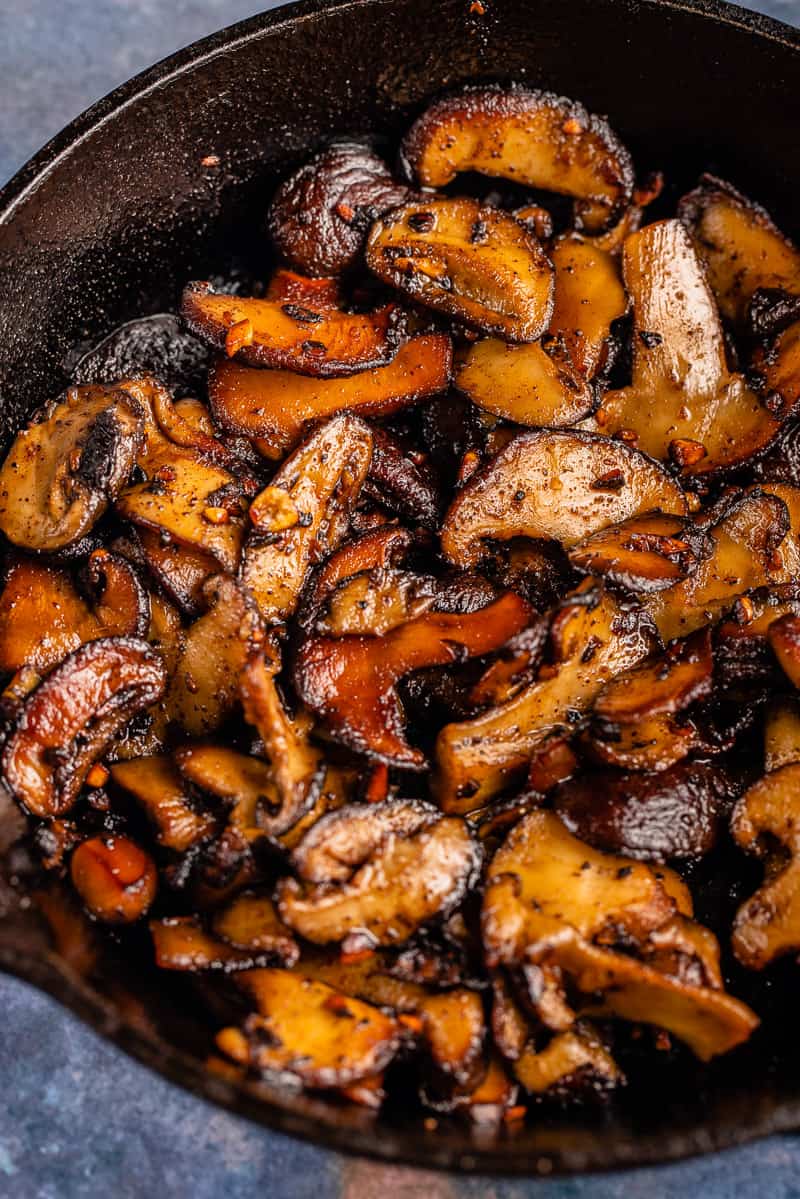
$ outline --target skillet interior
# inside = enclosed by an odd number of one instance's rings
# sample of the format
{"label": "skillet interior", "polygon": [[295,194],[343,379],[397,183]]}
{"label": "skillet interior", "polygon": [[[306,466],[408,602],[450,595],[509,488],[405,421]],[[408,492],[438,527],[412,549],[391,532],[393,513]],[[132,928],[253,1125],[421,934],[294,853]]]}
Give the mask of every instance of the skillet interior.
{"label": "skillet interior", "polygon": [[[690,183],[701,169],[716,169],[766,204],[789,233],[800,233],[791,204],[800,182],[795,132],[799,124],[800,35],[766,19],[715,3],[640,3],[630,0],[489,0],[485,17],[470,13],[469,0],[348,0],[302,3],[245,23],[178,55],[104,100],[51,143],[0,195],[0,407],[6,439],[32,407],[61,388],[78,353],[128,317],[173,308],[183,281],[238,269],[258,279],[267,265],[264,246],[256,236],[273,183],[330,133],[377,134],[391,142],[430,95],[472,79],[522,80],[580,98],[589,108],[607,113],[634,154],[639,170],[661,166],[676,189]],[[651,1095],[597,1116],[572,1111],[493,1138],[455,1125],[427,1133],[418,1118],[390,1111],[375,1121],[361,1112],[264,1087],[241,1090],[202,1067],[204,1032],[187,1020],[184,993],[156,988],[144,969],[126,970],[110,955],[91,985],[51,950],[36,915],[18,904],[35,885],[19,852],[9,849],[1,863],[16,887],[0,886],[0,965],[43,987],[143,1060],[186,1086],[273,1127],[340,1148],[426,1165],[522,1173],[609,1167],[684,1156],[800,1123],[799,1061],[790,1016],[799,986],[787,969],[784,996],[751,1047],[703,1075],[684,1074],[670,1086],[654,1075]],[[208,154],[219,155],[219,167],[202,166]]]}

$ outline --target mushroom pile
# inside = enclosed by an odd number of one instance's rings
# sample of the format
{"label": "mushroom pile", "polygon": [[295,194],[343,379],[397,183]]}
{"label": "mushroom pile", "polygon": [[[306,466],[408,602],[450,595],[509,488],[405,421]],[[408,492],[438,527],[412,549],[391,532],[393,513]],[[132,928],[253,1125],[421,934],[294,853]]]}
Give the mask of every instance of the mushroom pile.
{"label": "mushroom pile", "polygon": [[[266,284],[188,282],[175,315],[131,322],[81,361],[73,385],[18,434],[0,471],[0,528],[5,539],[0,615],[3,788],[26,816],[29,846],[95,923],[150,944],[157,969],[182,973],[210,1027],[210,1061],[233,1077],[267,1077],[373,1109],[410,1082],[421,1109],[491,1123],[522,1119],[533,1103],[598,1100],[659,1053],[707,1062],[746,1043],[759,1023],[738,985],[800,947],[800,256],[759,205],[710,175],[668,211],[659,176],[637,182],[629,154],[603,119],[560,97],[521,88],[474,88],[430,106],[405,135],[394,171],[365,144],[333,142],[278,187],[265,220],[277,264]],[[739,909],[695,919],[698,877],[739,895]]]}

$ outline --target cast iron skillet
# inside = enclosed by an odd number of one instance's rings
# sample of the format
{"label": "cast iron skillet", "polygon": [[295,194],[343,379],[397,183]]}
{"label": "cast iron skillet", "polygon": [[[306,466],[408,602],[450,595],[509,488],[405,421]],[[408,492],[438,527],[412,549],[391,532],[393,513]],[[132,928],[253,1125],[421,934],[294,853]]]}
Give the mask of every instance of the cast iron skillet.
{"label": "cast iron skillet", "polygon": [[[62,388],[79,347],[94,343],[125,319],[173,308],[183,281],[237,268],[257,278],[268,263],[256,237],[273,184],[331,133],[381,135],[388,148],[430,95],[474,79],[520,80],[568,94],[609,115],[643,170],[662,166],[676,188],[690,183],[700,169],[713,168],[764,202],[791,234],[800,232],[792,205],[800,187],[796,132],[800,124],[800,35],[779,23],[712,0],[487,0],[485,16],[471,13],[469,0],[307,0],[221,32],[156,66],[93,107],[43,149],[0,194],[0,408],[6,440],[29,410]],[[650,1087],[600,1115],[567,1111],[494,1136],[455,1123],[427,1132],[418,1117],[391,1109],[378,1117],[263,1085],[242,1086],[204,1068],[209,1031],[189,1014],[198,1009],[179,983],[154,979],[144,964],[119,962],[109,944],[93,967],[68,939],[56,953],[36,910],[37,879],[24,850],[13,846],[15,822],[0,811],[0,966],[45,990],[140,1060],[206,1098],[278,1130],[342,1150],[425,1166],[526,1174],[616,1167],[678,1158],[800,1125],[800,1060],[794,963],[787,968],[779,1001],[756,1000],[766,1025],[752,1045],[704,1073],[686,1065],[675,1077],[654,1066]],[[201,162],[217,154],[216,168]]]}

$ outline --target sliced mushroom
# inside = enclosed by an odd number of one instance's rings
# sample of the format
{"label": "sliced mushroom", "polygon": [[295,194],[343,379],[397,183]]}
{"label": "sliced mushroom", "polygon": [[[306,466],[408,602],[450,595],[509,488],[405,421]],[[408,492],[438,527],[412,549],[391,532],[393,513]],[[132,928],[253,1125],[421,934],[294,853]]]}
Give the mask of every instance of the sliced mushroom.
{"label": "sliced mushroom", "polygon": [[542,616],[509,640],[470,691],[470,702],[477,708],[501,704],[510,700],[536,677],[547,645],[549,634],[549,620]]}
{"label": "sliced mushroom", "polygon": [[583,589],[569,597],[557,614],[551,629],[553,663],[511,700],[472,719],[447,725],[439,734],[436,745],[437,770],[433,785],[443,810],[463,812],[474,810],[520,775],[537,747],[551,734],[572,722],[589,707],[609,678],[636,665],[649,654],[652,640],[649,630],[634,614],[624,612],[613,595],[601,589]]}
{"label": "sliced mushroom", "polygon": [[468,657],[484,655],[498,649],[528,623],[530,608],[519,596],[509,593],[470,616],[430,611],[395,628],[382,637],[314,637],[305,642],[298,654],[294,672],[295,685],[303,701],[323,719],[333,737],[354,749],[393,765],[411,769],[423,769],[426,763],[423,753],[410,745],[405,737],[403,711],[395,686],[404,675],[423,667],[460,661]]}
{"label": "sliced mushroom", "polygon": [[633,170],[629,154],[603,119],[588,113],[581,105],[551,93],[521,88],[506,90],[480,87],[431,105],[412,127],[403,142],[401,154],[410,175],[426,187],[443,187],[460,172],[469,170],[576,197],[579,222],[588,230],[597,231],[606,226],[630,200],[633,187]]}
{"label": "sliced mushroom", "polygon": [[259,449],[275,459],[293,448],[301,438],[305,426],[312,422],[327,419],[344,410],[355,411],[365,416],[386,417],[429,398],[446,389],[450,379],[452,360],[451,339],[443,334],[421,334],[403,343],[390,363],[343,378],[322,379],[303,376],[289,370],[260,370],[242,365],[237,360],[219,358],[209,374],[209,397],[214,417],[223,428],[259,440]]}
{"label": "sliced mushroom", "polygon": [[413,544],[410,531],[392,524],[384,524],[375,529],[370,529],[345,542],[327,558],[311,578],[303,594],[303,600],[297,615],[298,625],[305,630],[311,629],[334,593],[340,586],[356,576],[370,572],[390,573],[397,567]]}
{"label": "sliced mushroom", "polygon": [[541,341],[523,345],[511,345],[498,338],[481,339],[469,349],[457,371],[455,385],[479,407],[498,416],[521,425],[559,427],[572,425],[590,413],[594,406],[594,394],[588,383],[580,377],[570,361],[558,353],[558,345]]}
{"label": "sliced mushroom", "polygon": [[694,859],[705,855],[714,848],[737,792],[733,779],[717,765],[704,762],[681,762],[659,773],[598,771],[572,778],[559,784],[553,793],[554,810],[572,834],[598,849],[650,862],[663,862],[673,859]]}
{"label": "sliced mushroom", "polygon": [[398,311],[394,303],[368,314],[349,313],[326,304],[310,307],[268,299],[248,298],[213,292],[209,283],[190,283],[183,292],[181,312],[191,331],[228,355],[248,365],[281,369],[321,378],[332,378],[386,365],[393,358],[398,346]]}
{"label": "sliced mushroom", "polygon": [[30,812],[41,817],[59,816],[70,809],[82,786],[92,764],[132,716],[157,700],[165,688],[166,674],[160,655],[147,643],[137,638],[117,637],[97,640],[76,650],[35,689],[22,706],[0,760],[5,780],[15,798]]}
{"label": "sliced mushroom", "polygon": [[793,763],[772,771],[748,789],[737,804],[732,816],[731,831],[735,840],[744,850],[765,857],[767,866],[766,882],[737,910],[730,943],[736,956],[749,969],[762,970],[778,957],[800,949],[800,783],[800,765]]}
{"label": "sliced mushroom", "polygon": [[427,996],[418,1008],[422,1025],[421,1033],[434,1070],[433,1084],[439,1091],[444,1085],[449,1095],[473,1091],[486,1073],[486,1065],[483,1052],[486,1029],[482,1002],[479,994],[464,988],[458,988],[448,992]]}
{"label": "sliced mushroom", "polygon": [[[397,808],[390,802],[372,807],[372,822],[352,850],[348,849],[345,864],[352,865],[352,876],[342,881],[338,855],[335,880],[303,886],[293,879],[280,880],[276,893],[279,912],[284,922],[306,939],[318,943],[340,941],[357,934],[372,944],[390,944],[402,942],[433,917],[446,915],[457,906],[473,882],[480,867],[481,853],[463,821],[456,818],[443,818],[430,804],[416,804],[417,827],[413,819],[398,826]],[[356,822],[355,828],[364,829],[360,809],[351,807],[324,819],[341,824]],[[385,812],[387,822],[380,837],[377,831]],[[295,852],[302,860],[303,844]]]}
{"label": "sliced mushroom", "polygon": [[636,516],[592,534],[572,547],[569,552],[570,563],[581,571],[603,577],[629,591],[644,593],[663,590],[685,579],[694,569],[705,545],[698,545],[698,535],[693,536],[693,527],[683,518],[656,512]]}
{"label": "sliced mushroom", "polygon": [[259,1014],[249,1016],[242,1029],[224,1028],[217,1036],[217,1046],[236,1062],[259,1071],[296,1075],[305,1085],[316,1088],[341,1087],[374,1075],[388,1065],[401,1046],[401,1028],[395,1019],[384,1014],[376,1007],[344,995],[324,983],[293,973],[275,969],[251,971],[242,976],[243,984],[257,1002]]}
{"label": "sliced mushroom", "polygon": [[298,269],[312,276],[336,275],[353,266],[360,256],[368,227],[375,217],[406,200],[409,195],[409,188],[394,181],[385,163],[364,145],[351,142],[337,142],[316,155],[280,185],[272,201],[267,218],[268,229],[278,252]]}
{"label": "sliced mushroom", "polygon": [[254,596],[263,619],[268,623],[279,623],[293,614],[309,570],[319,560],[337,548],[347,535],[351,513],[370,465],[374,440],[368,426],[357,417],[345,413],[331,419],[299,447],[283,464],[270,485],[273,490],[284,491],[297,513],[296,522],[273,533],[268,527],[260,536],[257,525],[246,545],[241,573],[242,580]]}
{"label": "sliced mushroom", "polygon": [[554,307],[547,335],[583,379],[591,380],[604,373],[610,362],[613,324],[627,312],[628,301],[618,265],[612,254],[600,248],[596,240],[564,234],[557,239],[551,251],[555,274]]}
{"label": "sliced mushroom", "polygon": [[238,700],[239,679],[252,647],[262,639],[263,631],[258,613],[250,596],[240,583],[226,575],[217,575],[206,584],[204,591],[210,609],[197,619],[187,631],[165,701],[165,707],[170,719],[178,724],[191,736],[202,736],[219,727]]}
{"label": "sliced mushroom", "polygon": [[793,697],[785,697],[773,702],[767,712],[765,726],[765,771],[771,772],[794,763],[800,763],[800,699]]}
{"label": "sliced mushroom", "polygon": [[219,570],[219,562],[204,550],[175,541],[166,540],[156,530],[143,527],[138,530],[138,538],[145,563],[157,582],[187,616],[196,617],[203,611],[206,601],[204,591],[205,585]]}
{"label": "sliced mushroom", "polygon": [[368,476],[364,488],[364,494],[412,525],[418,525],[432,531],[438,531],[442,505],[436,473],[416,450],[409,450],[400,439],[383,429],[373,429],[373,452]]}
{"label": "sliced mushroom", "polygon": [[90,386],[69,388],[63,400],[50,405],[24,430],[18,434],[0,471],[0,529],[14,545],[38,551],[54,551],[78,541],[90,530],[128,479],[136,458],[143,434],[143,413],[135,398],[121,387]]}
{"label": "sliced mushroom", "polygon": [[559,540],[566,549],[598,531],[639,514],[654,510],[681,515],[686,512],[686,501],[680,486],[656,463],[625,444],[583,432],[560,430],[538,430],[520,435],[469,481],[452,503],[441,529],[442,550],[450,560],[462,567],[475,566],[485,552],[482,542],[486,538],[505,540],[520,536]]}
{"label": "sliced mushroom", "polygon": [[168,755],[154,755],[116,763],[111,768],[112,777],[117,784],[131,794],[144,811],[155,828],[157,840],[165,847],[183,853],[205,840],[215,831],[217,823],[211,813],[202,810],[190,797],[178,771]]}
{"label": "sliced mushroom", "polygon": [[534,342],[546,330],[552,310],[553,267],[536,238],[509,215],[468,198],[428,197],[395,208],[374,223],[367,241],[366,264],[382,280],[426,306],[439,310],[482,332],[497,335],[514,342]]}
{"label": "sliced mushroom", "polygon": [[525,959],[534,962],[543,960],[566,939],[576,937],[586,940],[627,938],[635,944],[646,940],[650,932],[666,923],[677,910],[691,915],[691,898],[682,881],[666,868],[655,869],[631,859],[600,853],[570,834],[555,814],[540,810],[529,813],[513,828],[488,867],[481,919],[483,942],[489,965],[513,965]]}
{"label": "sliced mushroom", "polygon": [[225,973],[234,973],[280,962],[291,966],[297,959],[299,951],[287,929],[264,945],[244,948],[230,944],[219,936],[206,931],[198,916],[181,916],[151,921],[150,930],[153,941],[156,964],[162,969],[193,972],[218,971]]}
{"label": "sliced mushroom", "polygon": [[43,675],[80,645],[105,636],[139,636],[146,632],[149,616],[149,601],[133,569],[123,560],[105,550],[97,550],[89,559],[87,574],[94,593],[91,604],[79,593],[67,572],[38,561],[21,559],[11,564],[0,600],[0,671],[15,672],[25,665]]}
{"label": "sliced mushroom", "polygon": [[318,795],[324,772],[324,760],[321,751],[309,742],[309,723],[301,713],[294,721],[287,715],[276,686],[275,677],[280,668],[280,658],[262,650],[251,654],[241,674],[240,691],[245,717],[257,730],[270,760],[278,803],[277,808],[268,815],[263,814],[260,823],[265,832],[276,836],[293,827],[313,805]]}
{"label": "sliced mushroom", "polygon": [[744,324],[752,296],[760,288],[780,288],[794,294],[800,294],[800,253],[776,227],[764,209],[745,197],[729,184],[710,175],[704,175],[696,189],[685,196],[679,205],[679,216],[690,232],[722,314],[740,326]]}
{"label": "sliced mushroom", "polygon": [[294,965],[300,957],[299,948],[290,931],[280,920],[272,900],[266,895],[255,892],[244,892],[234,898],[232,902],[212,916],[212,927],[215,934],[236,949],[272,953],[286,966]]}
{"label": "sliced mushroom", "polygon": [[545,1048],[536,1050],[531,1044],[514,1064],[514,1075],[529,1094],[568,1096],[590,1092],[596,1095],[613,1090],[625,1084],[625,1078],[611,1055],[593,1031],[584,1023],[579,1029],[562,1032],[553,1037]]}
{"label": "sliced mushroom", "polygon": [[733,467],[767,446],[779,432],[780,418],[751,389],[743,376],[729,371],[726,360],[724,339],[716,306],[702,266],[686,228],[677,219],[652,223],[626,240],[624,250],[624,277],[634,308],[632,385],[605,395],[596,416],[598,428],[610,435],[626,431],[635,434],[637,447],[657,458],[673,460],[687,476]]}
{"label": "sliced mushroom", "polygon": [[791,529],[787,507],[780,496],[753,492],[729,496],[715,522],[713,511],[706,531],[710,539],[708,551],[687,579],[644,599],[643,604],[665,641],[687,634],[705,625],[720,621],[738,597],[756,588],[790,582],[794,574],[797,557],[797,542]]}
{"label": "sliced mushroom", "polygon": [[153,858],[129,838],[113,834],[86,839],[75,849],[70,862],[70,877],[86,908],[95,918],[109,924],[128,924],[139,919],[147,912],[154,901],[157,889],[157,871]]}
{"label": "sliced mushroom", "polygon": [[261,825],[263,820],[269,823],[270,815],[279,809],[280,803],[270,763],[252,755],[244,754],[224,746],[194,743],[177,748],[174,755],[179,772],[190,782],[213,795],[233,804],[228,821],[247,842],[255,841],[267,835],[267,829]]}
{"label": "sliced mushroom", "polygon": [[389,836],[409,837],[436,822],[439,816],[435,808],[420,801],[398,799],[372,805],[352,805],[323,817],[304,837],[292,855],[292,863],[299,878],[308,883],[343,882],[350,878],[354,870],[375,852]]}
{"label": "sliced mushroom", "polygon": [[383,636],[405,622],[419,617],[429,609],[434,602],[436,593],[435,581],[429,577],[398,570],[380,571],[354,575],[333,592],[315,625],[315,631],[319,634],[336,638],[348,635]]}

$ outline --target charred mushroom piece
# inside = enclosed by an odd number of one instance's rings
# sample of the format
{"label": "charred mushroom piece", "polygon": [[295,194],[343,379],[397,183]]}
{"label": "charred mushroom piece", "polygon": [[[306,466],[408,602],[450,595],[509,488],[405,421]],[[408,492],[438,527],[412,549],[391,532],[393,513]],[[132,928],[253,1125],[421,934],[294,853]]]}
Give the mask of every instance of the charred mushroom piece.
{"label": "charred mushroom piece", "polygon": [[601,577],[630,591],[644,593],[663,590],[687,578],[695,568],[705,546],[702,535],[695,532],[692,525],[683,518],[651,512],[636,516],[592,534],[572,547],[569,552],[570,561],[578,570]]}
{"label": "charred mushroom piece", "polygon": [[360,256],[368,227],[375,218],[409,198],[409,188],[394,181],[385,163],[365,146],[357,143],[340,142],[332,145],[307,162],[278,188],[268,212],[268,230],[279,253],[296,268],[311,276],[337,275],[353,266]]}
{"label": "charred mushroom piece", "polygon": [[551,93],[520,88],[508,90],[477,88],[434,104],[416,121],[404,140],[401,153],[409,175],[426,187],[442,187],[462,171],[472,171],[575,197],[578,220],[588,230],[596,232],[608,225],[631,198],[634,179],[630,155],[603,119],[589,113],[579,104]]}
{"label": "charred mushroom piece", "polygon": [[332,378],[387,365],[395,355],[399,339],[397,308],[393,303],[368,314],[351,313],[325,305],[310,307],[268,299],[247,298],[214,293],[208,283],[196,282],[188,285],[183,294],[181,312],[191,331],[228,355],[248,365],[281,369],[319,378]]}
{"label": "charred mushroom piece", "polygon": [[391,363],[343,378],[319,380],[287,370],[261,370],[241,365],[237,360],[219,358],[209,374],[209,397],[214,417],[223,428],[259,440],[259,450],[269,449],[269,456],[277,458],[294,447],[301,438],[305,426],[315,421],[324,420],[346,410],[372,417],[387,417],[433,396],[446,389],[450,380],[452,361],[451,339],[443,334],[421,334],[402,344]]}
{"label": "charred mushroom piece", "polygon": [[717,765],[701,762],[680,762],[660,773],[622,773],[614,771],[594,771],[559,784],[553,793],[554,810],[572,834],[598,849],[650,862],[699,858],[714,848],[726,816],[738,792],[731,777]]}
{"label": "charred mushroom piece", "polygon": [[553,664],[541,672],[539,677],[507,702],[472,719],[447,725],[439,734],[436,745],[437,772],[433,784],[439,802],[445,811],[468,812],[476,809],[520,775],[536,749],[551,733],[573,723],[592,703],[608,679],[648,657],[653,641],[649,626],[633,613],[625,613],[613,595],[600,589],[584,589],[571,595],[556,615],[550,633]]}
{"label": "charred mushroom piece", "polygon": [[418,525],[431,531],[438,531],[441,516],[442,502],[436,474],[425,460],[419,461],[416,451],[409,451],[400,439],[383,429],[373,429],[373,452],[368,476],[364,488],[364,495],[374,500],[412,525]]}
{"label": "charred mushroom piece", "polygon": [[743,376],[728,371],[724,339],[716,306],[701,263],[685,227],[677,219],[653,223],[627,239],[624,249],[624,277],[634,308],[633,371],[631,386],[606,394],[596,416],[598,428],[609,435],[632,430],[638,447],[656,458],[672,460],[689,476],[730,468],[765,448],[780,431],[780,418],[752,391]]}
{"label": "charred mushroom piece", "polygon": [[399,569],[358,574],[349,579],[333,592],[315,624],[317,634],[339,638],[347,635],[382,636],[408,621],[419,617],[431,607],[435,598],[435,580]]}
{"label": "charred mushroom piece", "polygon": [[742,849],[765,857],[767,866],[766,882],[739,908],[734,923],[731,942],[734,953],[741,963],[754,971],[763,969],[778,957],[800,949],[800,839],[800,765],[790,764],[771,772],[752,786],[738,802],[732,816],[731,833]]}
{"label": "charred mushroom piece", "polygon": [[120,637],[99,639],[76,650],[35,689],[22,706],[0,760],[5,780],[15,798],[30,812],[41,817],[58,816],[69,810],[83,785],[89,769],[131,717],[157,700],[165,689],[166,673],[160,655],[141,639]]}
{"label": "charred mushroom piece", "polygon": [[691,897],[677,875],[665,868],[656,869],[630,859],[598,852],[572,835],[554,813],[538,810],[529,814],[513,828],[489,865],[481,918],[483,942],[489,965],[513,965],[525,959],[532,962],[544,960],[564,941],[574,937],[585,941],[627,938],[633,945],[645,941],[650,933],[667,922],[677,910],[691,915]]}
{"label": "charred mushroom piece", "polygon": [[201,809],[190,797],[177,769],[168,755],[153,755],[111,765],[112,779],[134,797],[153,825],[160,844],[179,853],[183,853],[210,837],[218,823],[210,813]]}
{"label": "charred mushroom piece", "polygon": [[495,334],[513,342],[533,342],[545,332],[552,312],[553,267],[534,235],[507,214],[468,198],[433,197],[408,203],[386,214],[373,225],[367,242],[366,259],[368,267],[385,282],[410,296],[415,301],[443,312],[486,334]]}
{"label": "charred mushroom piece", "polygon": [[241,674],[240,691],[246,720],[257,729],[271,763],[278,805],[271,813],[262,815],[260,823],[265,832],[276,836],[292,828],[313,805],[318,795],[324,772],[323,754],[309,742],[309,723],[302,712],[294,721],[287,715],[276,686],[275,677],[280,668],[280,658],[261,650],[251,655]]}
{"label": "charred mushroom piece", "polygon": [[625,1077],[606,1048],[586,1021],[579,1028],[560,1033],[551,1039],[545,1048],[536,1050],[531,1044],[514,1064],[514,1075],[528,1094],[566,1097],[589,1094],[602,1095],[625,1084]]}
{"label": "charred mushroom piece", "polygon": [[217,575],[206,584],[204,591],[210,608],[190,626],[183,642],[165,702],[167,716],[192,736],[203,736],[217,728],[233,708],[238,697],[239,678],[252,648],[263,639],[263,630],[256,607],[242,584],[225,575]]}
{"label": "charred mushroom piece", "polygon": [[780,288],[793,294],[800,294],[800,253],[775,226],[765,210],[745,197],[729,184],[710,175],[704,175],[696,189],[685,196],[679,205],[679,216],[690,232],[722,314],[740,326],[744,324],[750,302],[756,290],[763,288]]}
{"label": "charred mushroom piece", "polygon": [[429,611],[400,625],[381,637],[346,636],[341,638],[311,637],[299,650],[294,672],[295,685],[303,701],[323,719],[332,736],[354,749],[395,766],[416,770],[425,769],[425,756],[409,744],[405,736],[403,710],[395,685],[409,672],[425,667],[461,661],[497,650],[528,622],[531,610],[519,596],[509,593],[470,616]]}
{"label": "charred mushroom piece", "polygon": [[[304,886],[292,879],[281,879],[275,895],[282,920],[307,940],[323,944],[351,937],[362,938],[369,944],[394,944],[407,940],[416,930],[436,916],[445,916],[457,906],[476,879],[482,856],[465,823],[457,818],[445,818],[431,805],[419,801],[400,814],[396,800],[374,806],[366,822],[359,807],[346,808],[323,819],[337,826],[336,846],[345,846],[344,826],[360,834],[353,844],[333,854],[334,878]],[[318,877],[324,870],[324,859],[315,854],[310,868]],[[303,842],[294,853],[301,862],[304,858]],[[343,865],[353,868],[349,878],[342,879]],[[319,846],[319,834],[313,830],[310,835]]]}
{"label": "charred mushroom piece", "polygon": [[324,983],[282,970],[257,970],[244,974],[241,981],[257,1002],[259,1014],[249,1016],[241,1030],[233,1027],[223,1029],[217,1036],[217,1046],[236,1062],[258,1071],[294,1075],[307,1086],[322,1089],[345,1086],[374,1075],[388,1065],[402,1044],[401,1027],[396,1020],[369,1004],[346,996]]}
{"label": "charred mushroom piece", "polygon": [[143,414],[135,398],[122,388],[92,386],[69,388],[63,400],[48,406],[15,440],[0,472],[0,529],[14,545],[38,551],[52,551],[75,543],[91,529],[127,480],[134,465],[143,434]]}
{"label": "charred mushroom piece", "polygon": [[311,578],[303,594],[303,599],[296,618],[301,629],[310,630],[337,589],[357,576],[373,572],[379,575],[393,572],[399,565],[413,544],[412,533],[394,524],[386,524],[374,529],[370,529],[345,542],[327,558]]}
{"label": "charred mushroom piece", "polygon": [[70,876],[89,913],[104,923],[113,924],[128,924],[141,918],[152,905],[157,889],[157,870],[152,858],[129,838],[117,835],[105,835],[91,838],[81,843],[73,853],[70,864]]}
{"label": "charred mushroom piece", "polygon": [[270,816],[281,807],[270,763],[252,755],[244,754],[224,746],[195,743],[177,748],[174,756],[179,771],[188,781],[212,795],[232,803],[229,822],[247,842],[255,841],[267,835],[267,829],[261,824],[265,817],[268,825]]}
{"label": "charred mushroom piece", "polygon": [[554,307],[547,335],[583,379],[590,380],[602,375],[610,364],[613,346],[613,324],[627,312],[628,302],[618,263],[610,253],[599,247],[596,240],[565,235],[558,238],[551,252],[555,273]]}
{"label": "charred mushroom piece", "polygon": [[[765,403],[776,416],[782,418],[788,414],[793,416],[800,401],[800,321],[795,321],[777,335],[771,343],[757,350],[752,359],[752,372]],[[800,291],[800,276],[798,276],[798,291]]]}
{"label": "charred mushroom piece", "polygon": [[484,554],[483,539],[507,540],[520,536],[558,540],[567,549],[594,533],[636,515],[658,509],[666,513],[684,515],[687,503],[680,487],[658,464],[625,444],[584,432],[542,430],[521,434],[469,481],[452,503],[442,526],[441,541],[445,556],[461,567],[475,566]]}
{"label": "charred mushroom piece", "polygon": [[297,513],[297,521],[274,532],[268,526],[261,533],[257,525],[246,545],[241,573],[243,583],[253,594],[262,617],[268,623],[278,623],[293,615],[309,570],[315,563],[338,547],[348,532],[351,514],[370,465],[373,448],[373,436],[367,425],[357,417],[345,413],[331,419],[298,448],[285,462],[272,480],[271,489],[284,492]]}

